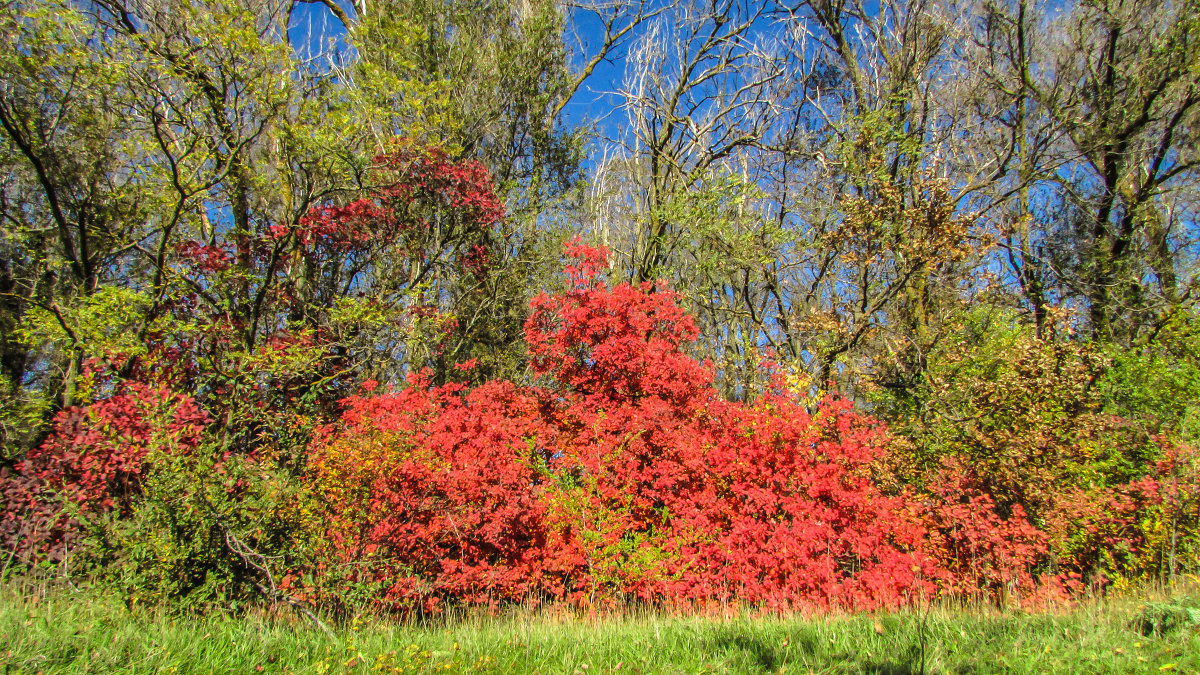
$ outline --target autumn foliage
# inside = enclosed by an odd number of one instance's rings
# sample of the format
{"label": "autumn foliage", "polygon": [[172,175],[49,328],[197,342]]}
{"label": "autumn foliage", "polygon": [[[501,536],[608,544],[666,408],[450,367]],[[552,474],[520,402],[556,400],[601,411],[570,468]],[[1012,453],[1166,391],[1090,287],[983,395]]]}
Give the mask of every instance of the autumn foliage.
{"label": "autumn foliage", "polygon": [[447,602],[490,603],[529,598],[560,599],[586,604],[631,600],[692,605],[746,603],[778,609],[898,607],[943,592],[988,592],[993,586],[1032,592],[1037,581],[1031,576],[1046,539],[1017,509],[1002,518],[988,498],[946,488],[937,502],[906,492],[886,494],[875,477],[888,453],[889,435],[879,423],[854,412],[848,402],[828,399],[813,412],[780,387],[749,403],[723,401],[712,388],[713,372],[684,351],[697,331],[671,291],[624,284],[610,289],[601,279],[605,252],[572,243],[565,293],[535,297],[526,331],[537,387],[494,381],[470,390],[456,384],[433,387],[419,374],[401,391],[372,389],[347,399],[342,425],[317,445],[310,476],[325,527],[321,567],[304,578],[317,593],[366,584],[388,607],[433,609]]}
{"label": "autumn foliage", "polygon": [[[321,423],[318,382],[345,381],[347,358],[324,326],[276,329],[229,361],[233,375],[202,378],[204,350],[234,343],[239,326],[215,323],[191,342],[161,343],[90,405],[61,412],[52,435],[2,479],[8,507],[0,531],[6,546],[31,564],[56,565],[113,522],[133,521],[138,551],[109,556],[173,592],[246,597],[221,575],[235,575],[272,599],[341,610],[366,604],[385,610],[435,612],[448,605],[557,601],[593,608],[636,602],[694,608],[753,606],[777,611],[894,608],[945,596],[1025,604],[1065,598],[1106,581],[1100,570],[1142,570],[1165,565],[1169,524],[1171,566],[1198,499],[1194,453],[1172,445],[1148,470],[1107,483],[1061,484],[1087,463],[1069,441],[1094,439],[1116,421],[1076,405],[1069,437],[1045,410],[1072,406],[1019,407],[1021,391],[981,379],[971,401],[1014,401],[1019,429],[996,428],[924,460],[879,422],[833,396],[816,403],[789,390],[782,375],[752,401],[729,401],[717,395],[714,368],[688,354],[698,329],[665,284],[608,285],[606,252],[574,241],[567,245],[564,290],[534,297],[525,326],[530,382],[435,383],[428,368],[410,373],[404,386],[367,381],[339,402],[340,416]],[[503,215],[473,165],[449,165],[441,154],[405,157],[401,167],[423,192],[402,188],[340,207],[318,206],[293,229],[274,233],[307,249],[367,255],[380,238],[395,242],[426,228],[422,199],[452,203],[457,216],[474,223],[458,254],[470,273],[486,274],[484,240],[484,222]],[[186,251],[200,274],[218,278],[238,264],[234,255],[197,244]],[[311,428],[305,446],[275,447]],[[286,310],[290,291],[283,285],[274,302]],[[1151,511],[1162,528],[1147,528],[1144,517]],[[470,361],[455,366],[466,377],[476,365]],[[415,303],[409,313],[437,312]],[[192,580],[173,584],[182,569]],[[1083,397],[1060,387],[1055,395]]]}
{"label": "autumn foliage", "polygon": [[56,433],[41,446],[28,453],[22,462],[0,481],[7,507],[0,523],[0,533],[6,549],[30,561],[43,561],[55,564],[64,561],[85,534],[101,519],[128,515],[138,499],[143,478],[150,472],[149,455],[154,449],[181,454],[189,453],[198,443],[209,418],[191,397],[130,381],[121,385],[113,395],[84,408],[76,407],[65,410],[56,417]]}

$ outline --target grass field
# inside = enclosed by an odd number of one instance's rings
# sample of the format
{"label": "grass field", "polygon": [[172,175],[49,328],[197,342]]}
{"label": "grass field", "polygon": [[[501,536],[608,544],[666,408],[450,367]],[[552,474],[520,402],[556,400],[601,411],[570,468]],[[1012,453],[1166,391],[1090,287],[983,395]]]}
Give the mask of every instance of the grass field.
{"label": "grass field", "polygon": [[423,624],[356,620],[334,629],[332,635],[289,614],[174,616],[155,610],[130,610],[111,596],[11,586],[0,588],[0,664],[3,673],[449,673],[464,672],[535,673],[692,673],[725,672],[770,673],[982,673],[1200,672],[1200,590],[1194,585],[1140,597],[1090,602],[1070,612],[1054,614],[934,609],[930,612],[812,618],[739,618],[726,620],[644,615],[587,620],[558,613],[523,611],[497,617],[473,617]]}

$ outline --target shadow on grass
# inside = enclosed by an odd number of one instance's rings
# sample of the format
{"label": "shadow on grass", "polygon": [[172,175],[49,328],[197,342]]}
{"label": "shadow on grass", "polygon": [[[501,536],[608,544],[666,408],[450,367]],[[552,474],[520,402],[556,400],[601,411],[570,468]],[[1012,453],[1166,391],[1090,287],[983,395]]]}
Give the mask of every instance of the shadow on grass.
{"label": "shadow on grass", "polygon": [[798,666],[802,662],[813,666],[815,661],[848,672],[858,672],[876,675],[915,675],[922,673],[919,647],[914,646],[892,660],[859,660],[860,656],[850,653],[822,653],[816,636],[803,633],[787,635],[787,641],[778,642],[741,630],[730,628],[719,632],[713,636],[710,644],[714,652],[723,653],[741,652],[748,657],[751,667],[766,672],[775,673],[788,666]]}
{"label": "shadow on grass", "polygon": [[753,662],[761,669],[767,671],[776,671],[785,658],[780,649],[758,636],[748,635],[740,631],[719,631],[712,641],[713,651],[722,652],[740,651],[748,655]]}
{"label": "shadow on grass", "polygon": [[912,660],[880,661],[862,664],[860,672],[875,675],[919,675],[925,672],[950,672],[965,675],[976,672],[973,668],[964,669],[960,668],[948,671],[936,670],[931,670],[922,671],[919,657]]}
{"label": "shadow on grass", "polygon": [[871,660],[858,664],[858,672],[869,673],[873,675],[917,675],[927,672],[922,666],[920,647],[913,645],[902,654],[897,654],[897,658],[893,660]]}
{"label": "shadow on grass", "polygon": [[[750,667],[769,673],[775,673],[786,667],[796,667],[803,664],[826,668],[833,667],[835,671],[850,673],[869,673],[873,675],[915,675],[929,672],[928,668],[923,671],[919,645],[913,645],[897,653],[890,659],[873,658],[862,653],[845,652],[831,653],[822,650],[816,635],[802,632],[788,634],[787,639],[778,641],[734,628],[728,628],[715,634],[712,640],[713,650],[726,653],[741,652],[750,660]],[[973,673],[974,669],[957,669],[954,673]]]}
{"label": "shadow on grass", "polygon": [[953,668],[946,670],[935,668],[922,670],[919,651],[914,649],[903,657],[892,661],[874,661],[860,664],[855,672],[868,673],[872,675],[924,675],[924,673],[954,673],[958,675],[968,675],[982,671],[972,665],[959,665]]}
{"label": "shadow on grass", "polygon": [[743,630],[731,628],[718,630],[711,640],[711,646],[714,652],[741,652],[748,656],[753,665],[766,672],[774,672],[795,659],[797,655],[812,656],[818,652],[816,637],[804,634],[787,636],[786,641],[769,639],[761,635],[750,634]]}

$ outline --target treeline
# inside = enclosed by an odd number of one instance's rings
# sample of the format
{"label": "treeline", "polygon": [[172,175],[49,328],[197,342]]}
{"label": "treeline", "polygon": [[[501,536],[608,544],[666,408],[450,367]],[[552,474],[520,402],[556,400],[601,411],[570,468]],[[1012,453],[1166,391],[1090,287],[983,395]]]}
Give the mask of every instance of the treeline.
{"label": "treeline", "polygon": [[385,1],[165,2],[4,2],[0,59],[0,216],[0,360],[4,573],[46,573],[112,584],[131,596],[200,605],[283,600],[306,612],[372,603],[399,610],[532,599],[873,607],[902,605],[939,594],[1031,603],[1104,587],[1169,578],[1199,563],[1200,484],[1194,447],[1200,427],[1200,321],[1195,304],[1200,112],[1200,8],[1194,0],[1069,3],[808,2],[612,3]]}

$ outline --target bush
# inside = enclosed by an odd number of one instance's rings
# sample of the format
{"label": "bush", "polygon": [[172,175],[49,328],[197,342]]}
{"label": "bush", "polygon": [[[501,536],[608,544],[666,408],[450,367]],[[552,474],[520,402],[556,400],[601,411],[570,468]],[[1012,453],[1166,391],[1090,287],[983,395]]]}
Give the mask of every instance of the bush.
{"label": "bush", "polygon": [[13,472],[2,478],[7,506],[0,529],[5,548],[26,564],[63,565],[85,540],[89,540],[87,554],[103,557],[113,548],[107,540],[109,522],[130,516],[142,492],[144,476],[152,469],[155,455],[185,453],[197,446],[208,418],[190,397],[135,382],[122,383],[114,395],[85,407],[72,407],[58,414],[53,433],[43,444],[29,451]]}
{"label": "bush", "polygon": [[[932,530],[946,533],[940,522],[961,522],[960,505],[973,501],[993,512],[992,525],[979,532],[997,531],[1002,520],[1037,529],[1019,537],[1032,547],[1020,559],[1026,571],[996,572],[983,585],[994,590],[1019,578],[1027,587],[1032,575],[1102,583],[1140,579],[1162,570],[1164,530],[1179,526],[1182,511],[1167,503],[1190,502],[1190,493],[1164,484],[1171,441],[1152,434],[1163,427],[1149,427],[1132,402],[1154,399],[1150,394],[1115,395],[1116,384],[1129,379],[1132,357],[1112,358],[1084,342],[1037,337],[1012,316],[976,311],[967,316],[962,331],[928,355],[928,369],[918,387],[881,397],[880,408],[902,440],[890,470],[931,506]],[[1177,470],[1172,485],[1195,483],[1195,472],[1191,468]],[[961,528],[953,536],[985,541]],[[1171,420],[1184,415],[1176,409]]]}
{"label": "bush", "polygon": [[317,447],[309,479],[325,528],[323,558],[308,584],[329,599],[344,600],[338,589],[356,588],[361,598],[379,597],[392,609],[434,609],[447,601],[473,603],[548,597],[590,603],[636,598],[659,603],[751,602],[774,607],[895,606],[932,592],[934,582],[952,573],[927,554],[922,519],[899,497],[882,495],[871,474],[888,450],[883,427],[854,413],[847,402],[828,400],[814,416],[780,389],[749,405],[720,400],[712,386],[712,370],[682,352],[697,331],[670,291],[625,285],[610,289],[599,279],[604,253],[577,245],[569,248],[568,292],[536,298],[526,329],[538,388],[496,381],[468,391],[457,384],[432,388],[419,376],[402,392],[368,393],[348,399],[343,424]]}

